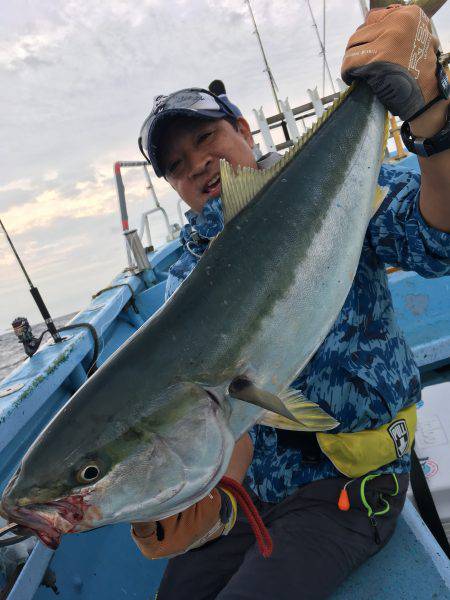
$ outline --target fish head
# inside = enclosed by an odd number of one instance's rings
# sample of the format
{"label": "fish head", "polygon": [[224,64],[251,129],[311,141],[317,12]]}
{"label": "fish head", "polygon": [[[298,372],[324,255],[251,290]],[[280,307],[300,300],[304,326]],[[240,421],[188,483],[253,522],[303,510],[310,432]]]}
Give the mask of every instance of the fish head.
{"label": "fish head", "polygon": [[[107,417],[107,410],[103,419],[97,405],[95,412],[77,410],[68,403],[68,410],[60,412],[40,435],[25,455],[20,466],[3,493],[0,512],[7,518],[32,530],[50,547],[57,548],[62,534],[89,530],[113,523],[156,520],[176,514],[204,497],[218,482],[227,468],[234,445],[234,438],[228,425],[229,414],[226,405],[200,385],[188,381],[170,387],[148,404],[150,408],[138,410],[130,405],[113,419]],[[95,421],[95,428],[85,420],[90,415]]]}

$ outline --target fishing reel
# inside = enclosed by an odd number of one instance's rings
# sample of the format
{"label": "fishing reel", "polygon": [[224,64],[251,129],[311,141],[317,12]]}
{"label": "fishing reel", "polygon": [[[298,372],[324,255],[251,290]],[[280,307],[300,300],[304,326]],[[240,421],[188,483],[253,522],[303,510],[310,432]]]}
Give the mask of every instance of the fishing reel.
{"label": "fishing reel", "polygon": [[33,335],[32,330],[27,318],[23,317],[17,317],[12,323],[13,330],[18,339],[19,343],[23,343],[24,350],[28,357],[32,357],[39,347],[42,340],[42,334],[38,339]]}

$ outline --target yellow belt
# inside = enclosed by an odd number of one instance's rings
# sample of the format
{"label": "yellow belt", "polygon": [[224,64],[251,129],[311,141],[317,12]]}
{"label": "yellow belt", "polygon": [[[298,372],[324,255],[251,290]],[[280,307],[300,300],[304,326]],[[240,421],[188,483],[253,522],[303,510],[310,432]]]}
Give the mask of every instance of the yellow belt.
{"label": "yellow belt", "polygon": [[347,433],[317,433],[317,439],[322,451],[332,462],[337,469],[347,477],[356,478],[375,470],[398,459],[405,454],[410,452],[415,435],[417,418],[415,404],[400,411],[391,422],[376,429]]}

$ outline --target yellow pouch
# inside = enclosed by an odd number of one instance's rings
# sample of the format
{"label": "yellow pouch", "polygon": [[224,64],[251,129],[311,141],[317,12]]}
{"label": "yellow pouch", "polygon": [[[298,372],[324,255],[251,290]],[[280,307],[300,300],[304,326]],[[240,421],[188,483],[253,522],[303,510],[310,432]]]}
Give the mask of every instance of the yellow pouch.
{"label": "yellow pouch", "polygon": [[410,451],[414,438],[417,419],[416,404],[400,411],[391,422],[376,429],[355,432],[334,434],[321,432],[316,434],[318,442],[322,451],[331,461],[338,470],[349,478],[356,478],[375,470],[396,460]]}

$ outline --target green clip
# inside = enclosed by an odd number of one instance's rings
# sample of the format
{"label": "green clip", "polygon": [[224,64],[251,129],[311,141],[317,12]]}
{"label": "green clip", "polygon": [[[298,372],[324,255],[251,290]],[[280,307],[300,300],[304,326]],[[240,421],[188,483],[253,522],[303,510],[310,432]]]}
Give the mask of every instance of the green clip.
{"label": "green clip", "polygon": [[[372,480],[382,475],[380,474],[369,474],[364,477],[361,482],[360,487],[360,493],[362,502],[367,511],[369,518],[373,516],[380,516],[388,513],[390,509],[390,505],[387,499],[380,493],[380,500],[383,502],[384,506],[381,510],[374,512],[372,508],[368,502],[365,496],[365,487],[367,482]],[[393,497],[397,495],[399,491],[399,487],[398,480],[395,474],[393,472],[392,475],[395,485],[395,490],[392,492],[388,492],[389,496]]]}

